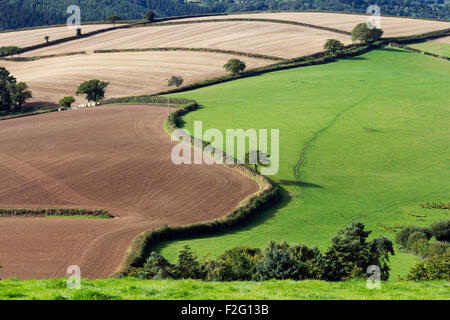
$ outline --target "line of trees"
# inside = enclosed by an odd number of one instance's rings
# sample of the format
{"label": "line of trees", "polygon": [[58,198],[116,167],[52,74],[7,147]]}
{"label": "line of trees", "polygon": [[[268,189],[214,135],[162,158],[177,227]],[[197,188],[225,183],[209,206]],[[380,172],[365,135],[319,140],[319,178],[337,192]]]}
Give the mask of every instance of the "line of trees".
{"label": "line of trees", "polygon": [[[365,13],[366,8],[374,3],[369,0],[315,0],[306,2],[302,0],[250,0],[246,1],[228,0],[201,0],[194,2],[180,0],[78,0],[77,4],[82,8],[82,21],[104,21],[111,15],[117,15],[126,20],[135,19],[142,19],[144,13],[149,10],[153,11],[157,17],[164,17],[186,15],[214,13],[226,13],[250,11],[285,10],[317,10],[340,11],[359,13]],[[66,10],[69,5],[74,4],[69,0],[21,0],[19,1],[0,1],[0,30],[14,29],[27,27],[65,23],[67,17]],[[385,0],[379,4],[382,14],[389,15],[416,17],[450,20],[450,2],[441,0]]]}
{"label": "line of trees", "polygon": [[156,252],[152,252],[142,267],[129,269],[126,275],[143,279],[201,279],[209,281],[262,281],[272,279],[284,280],[289,279],[297,280],[312,279],[318,279],[330,281],[339,281],[354,278],[360,278],[364,279],[368,277],[367,270],[374,265],[378,266],[381,280],[387,280],[389,276],[389,255],[394,254],[393,245],[391,241],[383,237],[368,241],[367,239],[371,231],[366,231],[363,223],[355,222],[343,229],[338,231],[326,253],[322,254],[319,249],[309,247],[305,245],[290,245],[285,242],[280,243],[271,241],[264,250],[258,248],[242,247],[235,247],[226,251],[216,259],[204,259],[200,262],[188,246],[180,251],[177,264],[173,264]]}
{"label": "line of trees", "polygon": [[21,108],[28,99],[32,98],[32,92],[28,88],[27,84],[23,82],[17,82],[17,79],[11,75],[9,71],[6,68],[0,67],[0,114],[6,114],[16,112],[20,112]]}

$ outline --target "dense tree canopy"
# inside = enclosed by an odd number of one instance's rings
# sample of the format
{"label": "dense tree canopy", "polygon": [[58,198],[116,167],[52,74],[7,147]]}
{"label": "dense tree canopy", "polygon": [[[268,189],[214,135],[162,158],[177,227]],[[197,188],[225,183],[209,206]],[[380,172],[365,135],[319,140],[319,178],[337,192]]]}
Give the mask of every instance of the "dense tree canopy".
{"label": "dense tree canopy", "polygon": [[9,113],[19,111],[23,105],[28,99],[32,98],[32,93],[28,90],[28,86],[22,82],[18,82],[9,72],[9,71],[2,67],[0,67],[0,113]]}
{"label": "dense tree canopy", "polygon": [[[311,1],[299,0],[250,0],[246,1],[228,0],[201,0],[193,2],[189,2],[182,0],[54,0],[0,0],[0,30],[65,23],[68,16],[65,11],[71,4],[80,5],[82,21],[95,21],[104,20],[112,14],[117,14],[125,20],[130,19],[142,19],[146,11],[150,10],[154,11],[157,17],[163,17],[195,14],[240,12],[247,11],[282,10],[317,10],[342,11],[360,13],[365,13],[366,8],[374,2],[367,0],[315,0]],[[450,19],[450,2],[443,0],[384,0],[377,3],[380,7],[382,15],[391,15],[430,18],[437,19]]]}

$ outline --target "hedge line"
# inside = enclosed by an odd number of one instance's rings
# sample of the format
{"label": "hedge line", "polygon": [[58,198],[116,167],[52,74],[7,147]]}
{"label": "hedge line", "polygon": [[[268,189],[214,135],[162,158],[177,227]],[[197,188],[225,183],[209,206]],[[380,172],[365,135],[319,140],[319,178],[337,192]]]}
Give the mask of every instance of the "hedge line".
{"label": "hedge line", "polygon": [[[139,267],[145,262],[148,256],[153,250],[154,246],[163,241],[175,240],[191,238],[199,236],[210,235],[228,230],[250,220],[253,217],[261,210],[279,199],[278,189],[268,179],[241,165],[236,164],[226,165],[238,171],[242,174],[249,176],[260,184],[260,190],[241,202],[238,207],[229,214],[222,218],[207,222],[198,223],[186,226],[165,227],[155,230],[146,231],[134,238],[119,269],[113,276],[118,277],[126,276],[128,270],[133,267]],[[181,116],[198,108],[198,104],[195,100],[178,99],[170,100],[186,107],[177,110],[170,115],[169,122],[169,130],[180,127],[179,120]],[[142,97],[119,98],[114,101],[130,101],[129,99],[138,98],[144,100],[148,103],[160,103],[163,101],[167,102],[167,98],[163,98],[154,96],[140,96]],[[202,140],[203,148],[208,144]]]}
{"label": "hedge line", "polygon": [[151,48],[142,48],[120,49],[109,49],[95,50],[94,53],[106,53],[129,52],[137,52],[160,51],[183,51],[206,52],[217,53],[234,55],[243,56],[254,58],[258,58],[262,59],[280,61],[286,60],[286,59],[279,57],[261,54],[244,52],[232,50],[227,50],[208,48],[171,47],[170,47],[155,47]]}
{"label": "hedge line", "polygon": [[[256,195],[249,199],[245,200],[243,204],[224,218],[211,221],[184,226],[170,227],[166,226],[156,230],[152,230],[144,232],[134,238],[119,269],[114,275],[114,277],[121,277],[126,275],[130,267],[137,267],[142,266],[148,256],[153,250],[154,246],[164,241],[186,239],[201,236],[210,235],[229,230],[248,221],[264,208],[278,200],[279,196],[277,188],[266,179],[261,176],[259,176],[264,182],[263,189]],[[236,167],[240,165],[231,165]],[[244,170],[242,167],[238,169]]]}
{"label": "hedge line", "polygon": [[1,57],[0,60],[8,61],[21,62],[35,61],[38,60],[51,58],[69,56],[86,54],[86,51],[81,51],[77,52],[73,52],[57,54],[45,55],[38,56],[22,57],[12,57],[14,58]]}
{"label": "hedge line", "polygon": [[400,44],[407,44],[411,43],[422,42],[426,40],[436,39],[438,38],[450,36],[450,28],[446,29],[434,31],[417,35],[408,36],[402,37],[392,37],[382,38],[387,42],[394,42]]}
{"label": "hedge line", "polygon": [[193,100],[189,100],[181,98],[170,98],[162,97],[151,95],[144,95],[140,96],[124,97],[115,98],[111,98],[103,101],[103,105],[110,104],[133,103],[138,104],[142,103],[159,104],[167,104],[168,100],[169,100],[171,104],[180,105],[185,106],[183,105],[188,105],[196,102]]}
{"label": "hedge line", "polygon": [[199,82],[174,89],[164,91],[154,94],[154,96],[163,95],[188,91],[221,83],[254,76],[270,72],[302,67],[317,65],[337,61],[338,58],[343,58],[357,56],[377,48],[385,44],[381,41],[375,42],[377,43],[363,45],[363,44],[347,46],[340,54],[336,55],[325,53],[318,53],[289,60],[285,60],[274,64],[241,72],[237,75],[230,74]]}
{"label": "hedge line", "polygon": [[273,19],[255,18],[226,18],[222,19],[208,19],[202,20],[184,21],[166,22],[152,23],[142,24],[145,26],[149,25],[150,26],[162,26],[171,25],[188,24],[203,23],[220,22],[247,21],[258,22],[275,23],[286,24],[317,29],[347,35],[351,35],[351,32],[329,27],[314,25],[306,23],[299,22],[286,20]]}
{"label": "hedge line", "polygon": [[73,209],[24,209],[20,208],[16,209],[10,209],[0,208],[0,217],[34,217],[57,216],[91,216],[101,218],[112,218],[112,215],[108,211],[104,210]]}
{"label": "hedge line", "polygon": [[389,43],[389,47],[390,46],[398,48],[401,48],[409,51],[418,53],[430,56],[434,56],[433,57],[442,59],[450,61],[450,58],[445,56],[443,56],[428,52],[424,51],[418,49],[403,45],[395,43]]}

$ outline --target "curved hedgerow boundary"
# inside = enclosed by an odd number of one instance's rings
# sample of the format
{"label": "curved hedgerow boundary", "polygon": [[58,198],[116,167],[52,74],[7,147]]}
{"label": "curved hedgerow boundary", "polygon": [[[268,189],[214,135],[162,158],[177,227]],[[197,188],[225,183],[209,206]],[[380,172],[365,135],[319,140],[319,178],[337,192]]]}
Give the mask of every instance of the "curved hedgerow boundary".
{"label": "curved hedgerow boundary", "polygon": [[[134,238],[128,250],[122,263],[113,276],[118,277],[126,276],[128,270],[133,267],[139,267],[144,263],[155,246],[163,241],[178,240],[216,234],[224,231],[228,231],[232,228],[243,224],[258,214],[261,210],[278,201],[279,197],[278,189],[270,180],[254,171],[240,164],[223,164],[226,166],[250,178],[259,185],[259,190],[255,193],[247,197],[239,203],[238,207],[222,218],[210,221],[192,224],[185,226],[176,226],[170,227],[166,225],[160,229],[145,231]],[[198,108],[198,103],[192,100],[180,99],[174,99],[170,101],[185,106],[173,112],[170,116],[169,123],[166,127],[170,133],[173,130],[179,128],[179,117]],[[147,103],[161,103],[163,99],[166,102],[168,98],[153,97],[150,96]],[[204,148],[208,144],[207,142],[201,141]]]}
{"label": "curved hedgerow boundary", "polygon": [[113,218],[113,216],[106,210],[78,209],[60,209],[38,208],[29,209],[19,208],[0,208],[0,217],[39,217],[58,216],[62,217],[77,216],[84,217],[107,218]]}
{"label": "curved hedgerow boundary", "polygon": [[208,23],[219,22],[256,22],[275,23],[292,25],[316,29],[347,35],[351,35],[351,32],[346,31],[339,29],[328,27],[310,24],[296,21],[275,19],[259,18],[225,18],[223,19],[207,19],[201,20],[179,21],[175,21],[163,22],[143,24],[141,25],[146,26],[155,26],[153,27],[162,26],[189,24]]}
{"label": "curved hedgerow boundary", "polygon": [[86,51],[80,51],[78,52],[71,52],[58,54],[44,55],[39,56],[21,57],[10,57],[12,58],[5,57],[1,57],[0,60],[6,61],[21,62],[26,62],[39,60],[51,58],[61,57],[77,55],[83,55],[87,54]]}
{"label": "curved hedgerow boundary", "polygon": [[142,48],[120,49],[107,49],[95,50],[93,54],[102,53],[117,53],[138,52],[161,51],[180,51],[203,52],[214,53],[227,54],[241,56],[246,56],[246,57],[262,59],[278,61],[282,61],[287,60],[280,57],[261,54],[245,52],[232,50],[228,50],[208,48],[183,47],[153,47],[151,48]]}
{"label": "curved hedgerow boundary", "polygon": [[415,48],[403,45],[396,43],[389,43],[389,46],[399,48],[413,52],[422,54],[450,61],[450,57],[448,57],[425,51],[420,50]]}
{"label": "curved hedgerow boundary", "polygon": [[450,36],[450,28],[439,30],[438,30],[421,34],[409,36],[399,37],[387,37],[382,39],[388,43],[391,42],[395,42],[401,44],[407,44],[419,42]]}

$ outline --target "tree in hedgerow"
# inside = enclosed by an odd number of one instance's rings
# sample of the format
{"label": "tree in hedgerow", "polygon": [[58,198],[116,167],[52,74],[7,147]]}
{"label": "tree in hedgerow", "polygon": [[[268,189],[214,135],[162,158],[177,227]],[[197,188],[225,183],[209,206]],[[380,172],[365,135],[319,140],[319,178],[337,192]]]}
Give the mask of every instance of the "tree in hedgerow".
{"label": "tree in hedgerow", "polygon": [[175,272],[175,277],[181,279],[201,279],[204,275],[203,270],[197,258],[192,252],[191,248],[187,244],[180,252],[178,258],[178,263],[174,266]]}
{"label": "tree in hedgerow", "polygon": [[155,17],[155,13],[152,11],[151,10],[147,11],[144,15],[144,18],[149,22],[153,22]]}
{"label": "tree in hedgerow", "polygon": [[366,271],[369,266],[374,265],[378,266],[381,272],[380,276],[383,281],[389,279],[389,268],[387,264],[389,261],[389,254],[394,254],[393,245],[391,241],[385,238],[379,238],[367,243],[367,239],[371,231],[365,231],[365,225],[359,221],[351,224],[344,229],[338,231],[336,236],[332,240],[332,244],[325,256],[325,271],[324,276],[325,280],[334,281],[339,281],[354,277],[363,278],[367,277]]}
{"label": "tree in hedgerow", "polygon": [[176,86],[175,87],[177,88],[181,86],[184,81],[184,80],[181,76],[177,76],[173,75],[170,79],[166,79],[168,80],[168,87]]}
{"label": "tree in hedgerow", "polygon": [[115,23],[120,20],[121,20],[121,17],[115,14],[111,15],[107,18],[107,21],[113,24],[114,27],[115,25]]}
{"label": "tree in hedgerow", "polygon": [[[424,227],[411,225],[405,227],[400,231],[396,234],[396,242],[400,244],[402,248],[408,248],[408,244],[412,242],[410,241],[409,240],[411,235],[415,233],[420,233],[425,235],[428,241],[432,237],[432,233],[430,229],[426,227]],[[417,237],[417,234],[416,236],[413,237]]]}
{"label": "tree in hedgerow", "polygon": [[62,107],[66,108],[70,108],[72,104],[73,103],[75,102],[75,98],[71,96],[67,96],[59,100],[59,105]]}
{"label": "tree in hedgerow", "polygon": [[245,165],[248,166],[253,165],[256,172],[258,172],[258,167],[261,166],[266,166],[271,163],[270,162],[270,156],[267,154],[259,150],[252,150],[245,154]]}
{"label": "tree in hedgerow", "polygon": [[336,54],[344,48],[344,44],[340,41],[335,39],[328,39],[324,45],[324,51],[325,49],[328,53],[335,54]]}
{"label": "tree in hedgerow", "polygon": [[243,71],[246,67],[246,64],[242,61],[241,60],[236,58],[231,58],[233,59],[229,59],[227,63],[223,66],[226,70],[234,75],[236,75]]}
{"label": "tree in hedgerow", "polygon": [[81,83],[76,92],[77,95],[82,94],[86,94],[86,98],[89,102],[93,101],[97,102],[103,99],[104,99],[106,88],[109,84],[109,82],[100,81],[100,80],[93,79],[85,82]]}
{"label": "tree in hedgerow", "polygon": [[167,279],[171,279],[175,278],[175,266],[168,261],[161,255],[156,253],[157,252],[152,252],[146,261],[142,268],[138,273],[138,277],[142,279],[151,279],[158,280]]}
{"label": "tree in hedgerow", "polygon": [[373,42],[377,40],[382,36],[383,32],[383,30],[373,27],[371,30],[367,25],[367,23],[361,23],[357,25],[356,25],[352,31],[351,36],[352,34],[352,40],[354,41],[358,40],[362,42],[363,43],[368,43]]}

